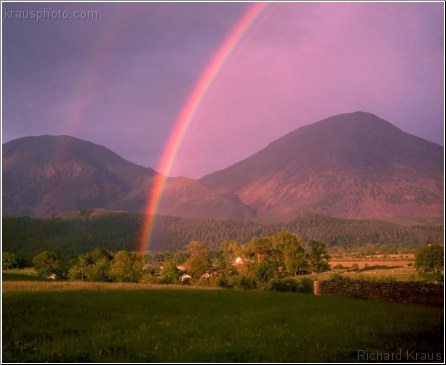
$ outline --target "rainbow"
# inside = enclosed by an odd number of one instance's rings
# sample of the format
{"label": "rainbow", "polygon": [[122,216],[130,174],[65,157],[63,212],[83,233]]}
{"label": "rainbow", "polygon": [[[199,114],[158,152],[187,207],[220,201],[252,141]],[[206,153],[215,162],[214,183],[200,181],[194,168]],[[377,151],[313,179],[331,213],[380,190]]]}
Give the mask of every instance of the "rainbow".
{"label": "rainbow", "polygon": [[157,169],[159,173],[155,176],[145,211],[145,216],[138,245],[138,252],[145,252],[150,246],[156,216],[166,183],[169,174],[187,130],[199,107],[215,79],[245,34],[269,3],[253,3],[247,10],[215,53],[197,81],[174,124],[173,130],[165,147]]}
{"label": "rainbow", "polygon": [[117,38],[131,13],[135,11],[131,6],[127,6],[115,10],[109,22],[104,24],[103,28],[98,35],[96,40],[94,49],[85,69],[78,77],[78,82],[75,86],[73,94],[70,99],[72,103],[67,111],[65,121],[65,126],[66,134],[76,136],[77,130],[81,125],[84,119],[84,115],[90,106],[95,101],[97,92],[97,85],[101,77],[101,69],[106,65],[111,51],[115,43]]}

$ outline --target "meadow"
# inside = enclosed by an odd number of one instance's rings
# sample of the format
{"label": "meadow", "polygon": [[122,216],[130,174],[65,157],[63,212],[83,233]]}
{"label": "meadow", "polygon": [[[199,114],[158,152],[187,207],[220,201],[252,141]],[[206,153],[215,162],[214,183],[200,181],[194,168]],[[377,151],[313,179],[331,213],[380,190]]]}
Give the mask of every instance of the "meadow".
{"label": "meadow", "polygon": [[31,268],[12,269],[6,270],[2,270],[2,280],[5,281],[5,280],[12,281],[47,281],[47,279],[40,277],[36,269],[29,267]]}
{"label": "meadow", "polygon": [[137,284],[66,282],[7,281],[3,282],[3,333],[2,346],[3,362],[311,362],[358,361],[358,351],[393,353],[443,353],[443,308],[333,297],[316,297],[310,294],[283,293],[262,291],[246,291]]}

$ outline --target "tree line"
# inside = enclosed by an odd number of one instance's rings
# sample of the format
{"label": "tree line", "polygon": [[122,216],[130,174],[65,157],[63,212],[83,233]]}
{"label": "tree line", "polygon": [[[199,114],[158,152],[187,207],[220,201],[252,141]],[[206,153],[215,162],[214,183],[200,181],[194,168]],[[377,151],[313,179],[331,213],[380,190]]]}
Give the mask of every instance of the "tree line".
{"label": "tree line", "polygon": [[[318,273],[329,270],[329,255],[325,243],[313,240],[304,245],[300,236],[291,232],[281,232],[270,236],[255,236],[244,245],[228,241],[223,242],[218,251],[212,251],[208,245],[201,241],[190,241],[183,251],[156,253],[139,253],[122,250],[115,252],[109,250],[98,248],[67,260],[54,251],[43,251],[32,258],[32,265],[44,278],[54,274],[59,278],[76,281],[109,282],[136,282],[158,284],[194,284],[246,289],[259,288],[293,291],[311,291],[311,281],[307,279],[295,281],[299,275],[309,273]],[[440,278],[444,259],[443,246],[436,244],[430,244],[420,247],[416,252],[415,266],[420,273],[433,273],[436,281]],[[2,252],[2,269],[21,267],[25,262],[22,257],[10,252]]]}
{"label": "tree line", "polygon": [[[122,250],[115,252],[99,248],[66,260],[55,251],[43,251],[33,257],[32,264],[41,275],[47,277],[52,274],[64,279],[80,281],[135,282],[166,284],[189,283],[226,287],[261,288],[285,278],[295,277],[308,272],[321,272],[329,269],[328,261],[329,257],[324,243],[310,240],[308,244],[304,245],[300,236],[290,232],[281,232],[271,236],[254,236],[245,246],[234,242],[226,241],[221,244],[219,251],[212,251],[208,244],[196,240],[188,243],[183,251],[164,253],[143,254]],[[11,268],[11,252],[3,254],[3,268]]]}

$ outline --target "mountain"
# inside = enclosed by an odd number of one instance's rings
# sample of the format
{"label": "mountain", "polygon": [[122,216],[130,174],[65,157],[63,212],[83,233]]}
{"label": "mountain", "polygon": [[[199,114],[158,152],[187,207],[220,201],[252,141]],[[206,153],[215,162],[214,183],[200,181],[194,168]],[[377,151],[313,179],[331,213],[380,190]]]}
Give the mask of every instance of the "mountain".
{"label": "mountain", "polygon": [[[102,208],[140,212],[144,211],[148,194],[158,173],[152,169],[139,166],[125,160],[107,148],[79,139],[67,136],[40,136],[20,138],[3,144],[3,166],[2,170],[3,180],[3,215],[51,216],[61,212],[83,209]],[[185,178],[167,178],[166,190],[160,206],[160,213],[173,216],[209,218],[244,218],[252,216],[251,209],[241,204],[220,196],[197,181]]]}
{"label": "mountain", "polygon": [[[391,124],[370,113],[356,112],[334,116],[296,130],[273,142],[264,149],[248,158],[225,169],[206,176],[198,181],[183,177],[167,178],[165,191],[158,212],[163,215],[190,218],[225,219],[229,218],[252,219],[265,222],[290,221],[303,213],[315,213],[344,218],[368,218],[409,223],[443,217],[443,147],[404,132]],[[117,211],[144,212],[148,195],[158,173],[152,169],[132,164],[104,147],[69,136],[40,136],[22,138],[3,144],[3,207],[3,215],[23,215],[49,217],[61,212],[84,209],[103,208]]]}
{"label": "mountain", "polygon": [[337,115],[298,129],[269,144],[265,149],[227,168],[203,177],[199,181],[210,188],[236,202],[240,202],[255,209],[257,219],[261,221],[272,221],[289,220],[303,212],[319,213],[344,218],[368,218],[394,220],[412,217],[443,217],[443,147],[404,132],[386,121],[370,113],[356,112],[348,114]]}

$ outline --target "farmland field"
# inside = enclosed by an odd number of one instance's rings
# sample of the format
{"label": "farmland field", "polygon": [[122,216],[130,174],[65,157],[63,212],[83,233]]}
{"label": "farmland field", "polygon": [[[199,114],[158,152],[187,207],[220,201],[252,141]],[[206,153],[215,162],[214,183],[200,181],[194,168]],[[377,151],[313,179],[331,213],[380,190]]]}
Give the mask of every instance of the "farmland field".
{"label": "farmland field", "polygon": [[[426,279],[425,275],[419,275],[415,267],[415,254],[392,254],[390,255],[368,255],[363,257],[359,257],[346,255],[337,255],[330,260],[330,266],[334,271],[353,278],[358,276],[374,278],[391,277],[398,281],[417,281]],[[356,272],[351,270],[355,265],[359,269]]]}
{"label": "farmland field", "polygon": [[142,284],[127,284],[3,281],[3,330],[2,349],[4,362],[293,362],[358,361],[358,351],[391,353],[414,354],[443,354],[443,308],[331,297],[316,297],[312,295],[255,291],[197,289],[172,286],[150,286]]}

